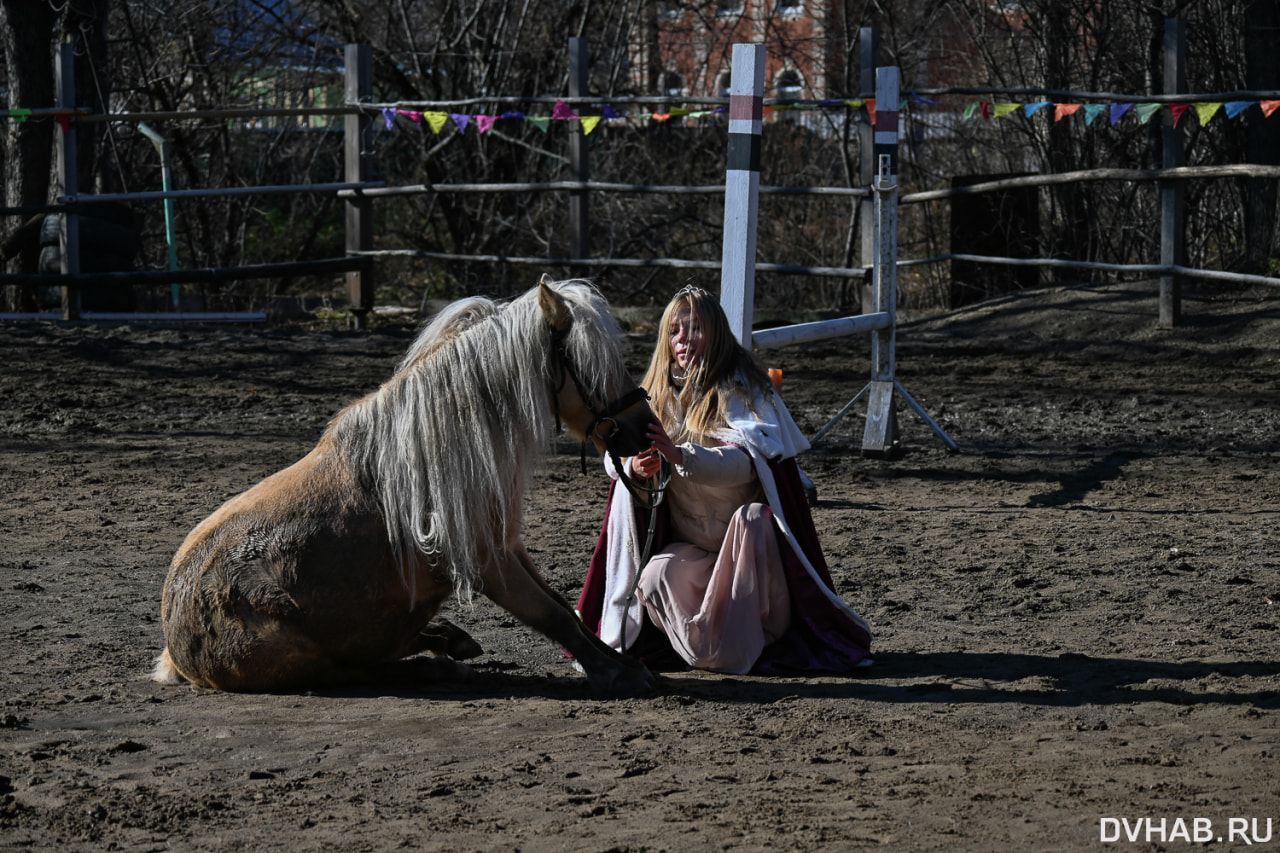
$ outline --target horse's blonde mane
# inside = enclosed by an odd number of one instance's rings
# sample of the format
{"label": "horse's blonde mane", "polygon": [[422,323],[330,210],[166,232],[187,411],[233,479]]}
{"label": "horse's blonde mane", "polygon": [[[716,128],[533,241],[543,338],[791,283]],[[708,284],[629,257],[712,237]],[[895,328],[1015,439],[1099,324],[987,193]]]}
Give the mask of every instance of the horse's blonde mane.
{"label": "horse's blonde mane", "polygon": [[[339,415],[329,432],[346,451],[361,480],[377,498],[411,596],[416,593],[412,566],[418,556],[450,572],[457,595],[468,599],[479,587],[483,570],[503,560],[506,547],[518,537],[527,471],[548,449],[554,419],[548,379],[552,349],[551,328],[541,312],[537,287],[507,305],[476,297],[451,304],[418,334],[390,381]],[[618,342],[618,327],[594,286],[582,279],[549,283],[571,311],[572,323],[564,346],[585,387],[604,395],[617,395],[626,373]]]}

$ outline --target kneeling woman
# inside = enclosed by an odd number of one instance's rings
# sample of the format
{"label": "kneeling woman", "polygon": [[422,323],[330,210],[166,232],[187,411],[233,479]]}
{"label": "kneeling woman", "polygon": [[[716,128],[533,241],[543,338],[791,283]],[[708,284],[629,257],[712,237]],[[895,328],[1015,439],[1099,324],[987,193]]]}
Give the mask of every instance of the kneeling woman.
{"label": "kneeling woman", "polygon": [[[606,459],[609,475],[652,488],[668,470],[671,478],[652,529],[645,503],[615,481],[605,521],[578,607],[584,621],[612,646],[659,664],[673,652],[691,667],[733,673],[851,672],[871,662],[868,624],[835,593],[804,496],[794,457],[809,446],[764,372],[733,336],[717,298],[701,288],[687,287],[678,292],[664,311],[657,345],[643,383],[658,416],[649,433],[651,448],[622,462],[622,472]],[[639,565],[647,541],[653,557]]]}

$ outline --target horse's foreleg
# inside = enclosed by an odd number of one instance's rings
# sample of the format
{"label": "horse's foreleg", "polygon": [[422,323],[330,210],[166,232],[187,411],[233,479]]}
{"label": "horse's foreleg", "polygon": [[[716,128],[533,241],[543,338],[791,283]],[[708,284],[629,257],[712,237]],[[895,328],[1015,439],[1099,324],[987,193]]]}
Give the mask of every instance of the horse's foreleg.
{"label": "horse's foreleg", "polygon": [[580,663],[594,689],[617,695],[632,695],[656,689],[656,681],[651,673],[639,662],[624,656],[605,644],[588,631],[563,597],[549,587],[534,566],[523,546],[518,544],[508,554],[500,577],[485,578],[484,591],[489,598],[525,623],[561,645]]}

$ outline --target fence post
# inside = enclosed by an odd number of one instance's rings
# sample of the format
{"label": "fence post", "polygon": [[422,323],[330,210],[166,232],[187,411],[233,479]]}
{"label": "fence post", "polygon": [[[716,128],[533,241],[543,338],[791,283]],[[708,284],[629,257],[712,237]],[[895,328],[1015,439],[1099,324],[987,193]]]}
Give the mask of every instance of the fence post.
{"label": "fence post", "polygon": [[[896,313],[896,279],[898,180],[897,182],[899,73],[897,67],[881,67],[876,72],[876,118],[873,149],[877,164],[874,200],[878,235],[875,244],[873,282],[874,311],[888,313],[892,319]],[[895,441],[896,423],[893,407],[896,361],[896,320],[892,320],[887,327],[873,331],[871,342],[871,381],[869,387],[868,409],[863,444],[863,453],[884,454],[891,452]]]}
{"label": "fence post", "polygon": [[[61,198],[78,195],[77,123],[70,116],[68,121],[59,122],[57,141],[57,183],[55,197]],[[74,210],[69,209],[62,213],[60,242],[62,275],[73,276],[80,274],[79,216]],[[57,105],[59,109],[74,110],[76,104],[74,67],[75,46],[72,42],[60,45],[56,69]],[[76,320],[80,318],[79,286],[68,284],[62,287],[62,316],[64,320]]]}
{"label": "fence post", "polygon": [[[371,168],[371,117],[362,111],[344,116],[344,142],[345,182],[360,183],[367,181]],[[347,44],[345,48],[345,100],[349,104],[370,102],[372,94],[372,53],[369,45]],[[357,193],[345,201],[345,247],[348,255],[370,250],[372,246],[372,200]],[[373,264],[368,264],[365,268],[345,274],[352,315],[352,326],[364,329],[374,302],[374,281]]]}
{"label": "fence post", "polygon": [[[876,96],[876,69],[879,65],[880,43],[880,29],[873,27],[863,27],[860,32],[860,49],[861,61],[859,98],[865,100]],[[875,255],[876,235],[874,194],[860,199],[861,256],[862,266],[870,270]],[[869,123],[859,123],[860,181],[862,187],[871,187],[876,179],[876,165],[874,153],[874,127]],[[873,292],[869,284],[872,276],[868,276],[858,285],[861,295],[860,302],[862,313],[872,313],[877,310],[874,306]]]}
{"label": "fence post", "polygon": [[[573,235],[573,257],[584,259],[590,257],[588,192],[584,189],[570,191],[570,222]],[[589,46],[588,39],[584,37],[569,37],[569,96],[574,97],[586,97],[589,93],[588,62]],[[569,138],[570,148],[570,166],[576,181],[586,182],[590,180],[587,141],[580,121],[573,121],[571,125]]]}
{"label": "fence post", "polygon": [[732,57],[721,279],[721,302],[735,336],[744,347],[751,348],[759,187],[759,178],[765,59],[765,46],[761,44],[734,44]]}
{"label": "fence post", "polygon": [[[1186,261],[1185,224],[1185,189],[1182,180],[1160,180],[1161,220],[1161,264],[1185,266]],[[1186,51],[1187,47],[1185,22],[1175,18],[1165,19],[1163,44],[1164,58],[1163,86],[1165,94],[1181,94],[1186,92]],[[1181,276],[1166,273],[1160,277],[1159,326],[1170,329],[1181,322]],[[1166,169],[1182,166],[1185,159],[1180,137],[1170,111],[1163,114],[1162,143],[1162,167]]]}

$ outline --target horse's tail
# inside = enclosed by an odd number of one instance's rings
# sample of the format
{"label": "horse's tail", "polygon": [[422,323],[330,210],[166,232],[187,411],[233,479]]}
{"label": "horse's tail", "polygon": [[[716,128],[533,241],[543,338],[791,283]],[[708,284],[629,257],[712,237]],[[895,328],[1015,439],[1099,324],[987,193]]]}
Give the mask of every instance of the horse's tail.
{"label": "horse's tail", "polygon": [[156,682],[168,685],[176,685],[187,680],[172,661],[169,651],[166,647],[160,656],[156,658],[154,667],[151,674],[151,679]]}

